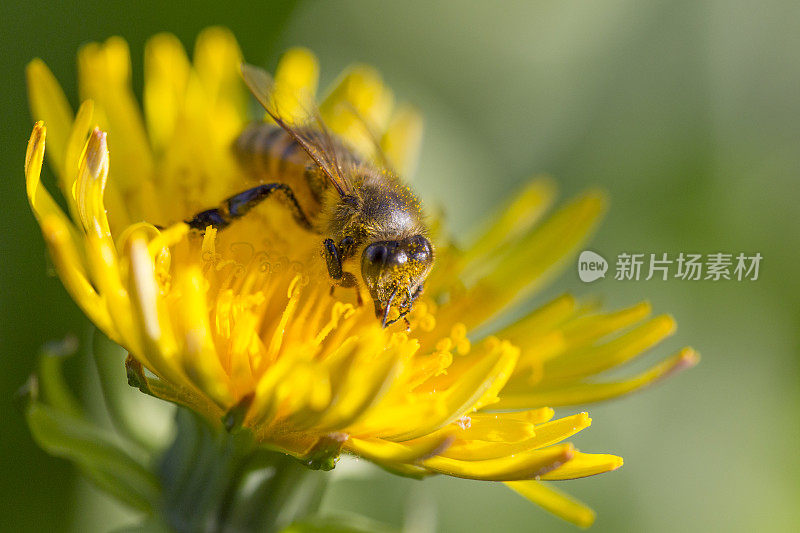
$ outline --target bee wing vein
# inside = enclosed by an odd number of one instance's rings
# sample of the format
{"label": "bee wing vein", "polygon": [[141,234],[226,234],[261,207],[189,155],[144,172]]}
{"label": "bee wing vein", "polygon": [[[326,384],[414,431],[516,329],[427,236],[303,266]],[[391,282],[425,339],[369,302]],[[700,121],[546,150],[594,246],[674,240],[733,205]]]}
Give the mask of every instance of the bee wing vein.
{"label": "bee wing vein", "polygon": [[316,128],[297,128],[289,124],[290,120],[283,116],[278,108],[275,97],[275,83],[269,74],[261,68],[243,62],[241,66],[242,76],[247,86],[272,119],[296,141],[326,176],[332,185],[342,197],[351,193],[351,188],[341,168],[336,144],[333,140],[318,111],[312,107],[309,114],[313,118]]}

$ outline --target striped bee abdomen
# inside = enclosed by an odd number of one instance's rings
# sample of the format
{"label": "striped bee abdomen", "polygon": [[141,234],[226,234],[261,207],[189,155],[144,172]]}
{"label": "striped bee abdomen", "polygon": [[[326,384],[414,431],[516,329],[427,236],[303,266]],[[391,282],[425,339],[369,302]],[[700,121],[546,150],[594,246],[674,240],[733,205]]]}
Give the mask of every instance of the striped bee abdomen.
{"label": "striped bee abdomen", "polygon": [[300,201],[312,216],[319,210],[324,192],[328,185],[324,176],[292,136],[277,125],[260,122],[248,125],[235,141],[233,148],[237,158],[245,171],[252,176],[254,180],[261,183],[274,182],[286,183],[294,190]]}

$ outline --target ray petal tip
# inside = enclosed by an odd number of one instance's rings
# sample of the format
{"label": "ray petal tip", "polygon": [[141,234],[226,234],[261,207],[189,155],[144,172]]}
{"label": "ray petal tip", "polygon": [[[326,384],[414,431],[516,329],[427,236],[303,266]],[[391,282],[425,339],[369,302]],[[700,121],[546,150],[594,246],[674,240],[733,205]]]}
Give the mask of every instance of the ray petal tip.
{"label": "ray petal tip", "polygon": [[87,166],[90,173],[95,176],[99,174],[108,161],[107,136],[106,132],[102,131],[97,127],[95,127],[88,142],[86,153]]}
{"label": "ray petal tip", "polygon": [[678,371],[690,368],[698,364],[701,358],[699,353],[691,347],[686,347],[681,350],[675,370]]}
{"label": "ray petal tip", "polygon": [[[25,159],[24,170],[29,186],[33,182],[38,182],[41,166],[42,155],[43,155],[46,136],[46,128],[44,122],[40,120],[35,123],[27,146]],[[39,161],[35,164],[35,170],[31,166],[35,158]]]}

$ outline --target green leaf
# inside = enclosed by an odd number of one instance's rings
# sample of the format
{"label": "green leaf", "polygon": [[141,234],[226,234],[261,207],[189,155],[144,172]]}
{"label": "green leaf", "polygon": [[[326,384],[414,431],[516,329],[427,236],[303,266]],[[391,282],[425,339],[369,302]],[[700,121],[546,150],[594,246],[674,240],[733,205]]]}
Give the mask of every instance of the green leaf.
{"label": "green leaf", "polygon": [[73,337],[68,337],[61,341],[47,343],[42,349],[39,359],[39,367],[37,373],[39,392],[44,401],[58,409],[79,417],[82,412],[80,404],[71,392],[64,379],[62,371],[63,362],[77,351],[77,340]]}
{"label": "green leaf", "polygon": [[350,514],[340,514],[338,515],[328,515],[309,517],[298,521],[283,530],[282,533],[397,533],[401,530],[394,526],[377,522],[369,518],[360,515]]}
{"label": "green leaf", "polygon": [[34,439],[38,445],[50,454],[74,461],[97,485],[133,508],[152,513],[160,497],[160,487],[156,477],[141,464],[116,444],[108,434],[83,418],[37,401],[31,401],[27,408],[26,416],[29,427]]}

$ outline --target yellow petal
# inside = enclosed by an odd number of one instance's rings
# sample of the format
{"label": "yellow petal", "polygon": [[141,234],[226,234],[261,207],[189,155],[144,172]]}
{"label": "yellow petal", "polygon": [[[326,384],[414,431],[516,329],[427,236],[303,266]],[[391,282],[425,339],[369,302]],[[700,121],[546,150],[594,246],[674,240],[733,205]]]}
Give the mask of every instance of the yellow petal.
{"label": "yellow petal", "polygon": [[241,102],[242,87],[239,68],[242,62],[242,55],[237,42],[232,33],[224,27],[211,27],[205,29],[199,34],[195,44],[194,57],[194,66],[206,89],[212,102],[226,101]]}
{"label": "yellow petal", "polygon": [[392,116],[388,126],[380,141],[380,146],[390,167],[406,179],[411,179],[416,171],[422,142],[423,128],[423,119],[417,110],[409,106],[403,106],[396,110]]}
{"label": "yellow petal", "polygon": [[559,517],[582,528],[587,528],[593,524],[596,515],[594,511],[581,502],[558,490],[545,483],[533,480],[506,482],[506,485],[527,499]]}
{"label": "yellow petal", "polygon": [[370,460],[380,463],[409,463],[441,453],[453,440],[452,434],[442,433],[402,443],[397,443],[379,439],[366,439],[352,438],[346,443],[346,447],[355,453]]}
{"label": "yellow petal", "polygon": [[667,315],[661,315],[645,323],[631,331],[609,342],[552,359],[545,363],[543,384],[549,381],[553,381],[590,376],[626,362],[657,344],[675,331],[676,327],[674,319]]}
{"label": "yellow petal", "polygon": [[374,69],[365,65],[353,65],[343,72],[320,106],[320,110],[325,121],[329,128],[341,137],[360,154],[368,157],[374,154],[382,132],[386,130],[394,105],[394,98],[390,89],[385,86],[379,73]]}
{"label": "yellow petal", "polygon": [[539,405],[564,406],[577,405],[614,398],[635,391],[651,384],[656,381],[681,370],[695,366],[699,360],[699,356],[692,348],[685,348],[676,354],[635,377],[623,381],[602,383],[580,383],[554,387],[550,389],[538,389],[527,392],[520,392],[512,394],[502,394],[500,401],[492,408],[503,409],[510,409],[527,408]]}
{"label": "yellow petal", "polygon": [[119,37],[111,37],[104,43],[90,43],[81,49],[78,57],[80,94],[82,99],[94,99],[96,116],[101,128],[109,133],[109,149],[115,159],[111,183],[125,198],[136,219],[156,220],[158,205],[153,200],[156,196],[152,188],[153,161],[149,143],[138,104],[130,86],[130,57],[127,43]]}
{"label": "yellow petal", "polygon": [[229,30],[219,27],[211,27],[202,31],[196,40],[194,54],[194,65],[209,107],[205,110],[212,122],[204,127],[204,131],[209,132],[221,147],[227,148],[241,131],[245,114],[246,100],[240,73],[240,66],[242,62],[242,55],[235,37]]}
{"label": "yellow petal", "polygon": [[374,363],[375,369],[363,369],[359,371],[357,364],[351,365],[341,391],[331,408],[319,422],[319,427],[329,431],[348,427],[354,434],[369,433],[369,427],[373,424],[371,417],[381,418],[386,413],[377,409],[381,402],[406,363],[401,358],[383,357]]}
{"label": "yellow petal", "polygon": [[57,176],[61,179],[65,174],[65,156],[67,143],[73,120],[73,113],[65,95],[58,82],[43,61],[37,58],[28,64],[26,70],[29,100],[32,114],[35,120],[40,120],[47,124],[50,131],[50,147],[48,151],[48,156]]}
{"label": "yellow petal", "polygon": [[93,284],[98,290],[102,296],[113,327],[113,332],[105,331],[108,336],[131,352],[136,353],[139,360],[149,368],[153,366],[143,355],[144,351],[134,318],[129,294],[123,283],[120,274],[120,268],[118,255],[113,243],[94,232],[86,235],[86,253],[92,277]]}
{"label": "yellow petal", "polygon": [[554,201],[556,190],[554,181],[548,177],[538,177],[531,180],[512,196],[507,203],[497,210],[495,216],[489,218],[492,222],[478,238],[477,240],[469,245],[463,259],[466,264],[494,254],[500,246],[520,237],[537,223]]}
{"label": "yellow petal", "polygon": [[[690,348],[635,378],[615,383],[592,382],[587,377],[624,363],[658,342],[675,327],[669,316],[645,321],[650,311],[647,303],[609,313],[566,295],[503,330],[477,330],[540,286],[589,235],[605,205],[604,195],[591,191],[540,223],[554,196],[554,184],[547,178],[531,181],[463,252],[454,244],[437,245],[437,264],[409,320],[413,333],[380,328],[368,306],[355,306],[352,293],[331,300],[317,242],[284,224],[289,216],[265,210],[220,233],[208,227],[202,238],[180,221],[246,187],[230,147],[245,122],[245,93],[239,74],[241,51],[229,31],[212,27],[197,38],[192,65],[177,38],[163,33],[147,43],[144,96],[147,130],[131,86],[128,45],[119,37],[83,48],[79,60],[81,96],[88,98],[73,121],[66,99],[46,66],[35,60],[28,68],[34,114],[38,107],[54,127],[50,150],[74,225],[39,183],[46,134],[42,122],[35,126],[26,157],[27,192],[64,285],[93,321],[132,354],[127,363],[130,374],[143,389],[214,419],[234,414],[260,444],[301,457],[331,441],[392,471],[419,477],[436,473],[502,482],[570,521],[586,526],[594,516],[584,506],[540,484],[518,480],[577,478],[614,469],[622,463],[617,456],[580,454],[564,440],[592,423],[586,412],[555,420],[550,406],[515,413],[498,411],[601,399],[628,392],[698,361]],[[417,156],[422,127],[418,113],[407,107],[394,112],[394,96],[375,70],[356,65],[345,71],[320,107],[331,128],[365,156],[380,158],[402,173]],[[305,49],[292,49],[282,58],[274,80],[282,113],[305,119],[312,108],[320,71],[315,56]],[[108,129],[108,147],[102,130],[89,131],[95,122]]]}
{"label": "yellow petal", "polygon": [[91,131],[91,126],[93,119],[94,103],[90,100],[86,100],[81,105],[72,126],[66,148],[65,165],[65,171],[60,183],[68,204],[72,217],[76,224],[81,224],[80,209],[77,204],[75,194],[75,187],[80,168],[82,154],[86,146],[87,139]]}
{"label": "yellow petal", "polygon": [[498,459],[494,459],[482,461],[460,461],[440,456],[436,456],[421,462],[421,466],[436,472],[456,477],[493,481],[512,481],[539,478],[569,462],[576,453],[572,445],[568,443],[540,450],[536,450]]}
{"label": "yellow petal", "polygon": [[310,50],[298,47],[289,50],[283,54],[276,69],[275,76],[275,107],[283,116],[291,119],[295,122],[302,122],[309,119],[308,114],[312,108],[317,89],[319,76],[319,65],[316,57]]}
{"label": "yellow petal", "polygon": [[111,320],[102,297],[98,295],[87,276],[83,262],[76,248],[76,243],[72,236],[65,217],[48,214],[43,217],[40,222],[43,235],[48,246],[49,252],[61,280],[70,295],[92,321],[113,339],[119,338],[112,326]]}
{"label": "yellow petal", "polygon": [[82,224],[86,233],[94,233],[101,237],[111,240],[111,236],[105,209],[103,197],[109,168],[108,148],[106,142],[106,134],[96,127],[86,144],[79,168],[75,190],[75,199]]}
{"label": "yellow petal", "polygon": [[588,238],[606,207],[606,196],[600,191],[588,191],[562,208],[536,229],[509,245],[497,267],[486,277],[490,284],[501,289],[504,293],[513,294],[517,299],[523,296],[515,293],[515,289],[531,289],[531,284],[540,284],[546,274],[569,258],[576,248]]}
{"label": "yellow petal", "polygon": [[183,108],[190,67],[189,62],[182,44],[173,34],[163,33],[151,38],[146,42],[144,64],[145,69],[144,102],[144,111],[150,140],[154,149],[159,152],[166,148],[168,142],[174,134],[179,116]]}
{"label": "yellow petal", "polygon": [[450,458],[468,461],[495,459],[549,446],[565,439],[586,428],[591,424],[591,420],[585,412],[572,416],[563,418],[538,426],[534,429],[535,433],[531,438],[516,442],[500,442],[490,443],[479,441],[469,441],[460,438],[442,454]]}
{"label": "yellow petal", "polygon": [[563,480],[580,478],[594,475],[618,469],[623,465],[623,459],[617,456],[608,454],[589,454],[576,451],[571,459],[561,466],[541,476],[542,480]]}
{"label": "yellow petal", "polygon": [[530,444],[534,444],[538,447],[548,446],[561,441],[577,433],[590,426],[592,421],[587,412],[583,412],[572,416],[564,417],[559,419],[535,426],[535,435],[531,440]]}
{"label": "yellow petal", "polygon": [[533,424],[542,424],[551,420],[555,413],[553,409],[549,407],[544,407],[523,411],[518,411],[507,413],[503,413],[504,417],[511,419],[523,420]]}
{"label": "yellow petal", "polygon": [[[40,121],[35,124],[28,143],[25,162],[26,189],[30,205],[35,215],[40,222],[47,216],[66,218],[52,197],[42,185],[40,179],[45,149],[46,129],[44,122]],[[69,223],[64,219],[65,224]]]}
{"label": "yellow petal", "polygon": [[414,426],[385,437],[394,440],[404,440],[413,439],[434,431],[452,422],[471,411],[493,401],[510,376],[518,356],[518,350],[507,342],[485,343],[485,354],[461,374],[451,387],[441,393],[441,399],[445,402],[440,416],[419,420],[407,421],[405,425]]}
{"label": "yellow petal", "polygon": [[642,302],[628,308],[606,313],[589,315],[576,318],[564,326],[563,331],[566,342],[572,347],[582,346],[641,321],[651,313],[651,305],[646,302]]}
{"label": "yellow petal", "polygon": [[[439,258],[426,284],[426,289],[434,294],[449,290],[455,280],[463,281],[469,285],[478,277],[485,274],[488,268],[496,262],[499,257],[499,249],[502,245],[518,238],[534,226],[552,204],[555,196],[555,186],[551,179],[541,177],[532,180],[509,199],[508,203],[488,220],[493,220],[474,241],[464,247],[464,251],[450,250]],[[461,279],[466,276],[470,276],[468,280]]]}
{"label": "yellow petal", "polygon": [[206,299],[206,284],[198,266],[188,268],[177,281],[177,289],[180,295],[177,299],[179,309],[177,313],[182,323],[181,330],[183,337],[183,349],[181,353],[183,367],[186,374],[201,390],[219,405],[229,405],[234,402],[230,392],[230,383],[221,365],[211,336]]}
{"label": "yellow petal", "polygon": [[464,417],[456,422],[456,426],[462,428],[455,433],[460,440],[476,440],[492,442],[518,442],[534,436],[534,424],[525,420],[518,418],[507,417],[505,413],[495,414],[476,413]]}
{"label": "yellow petal", "polygon": [[461,321],[471,330],[494,316],[502,309],[528,296],[558,270],[572,254],[589,236],[605,209],[605,197],[601,192],[589,191],[564,207],[535,229],[504,245],[494,253],[495,262],[470,289],[457,297],[444,309],[437,320],[445,324]]}
{"label": "yellow petal", "polygon": [[185,388],[193,389],[194,386],[183,371],[178,359],[177,346],[172,326],[165,309],[165,304],[154,275],[155,267],[153,259],[149,252],[147,241],[140,231],[134,234],[129,241],[126,254],[130,259],[130,275],[128,292],[131,296],[133,314],[145,356],[153,366],[152,371],[169,381]]}
{"label": "yellow petal", "polygon": [[572,295],[566,294],[560,296],[538,308],[523,318],[500,331],[495,335],[518,345],[529,341],[533,338],[537,338],[551,331],[572,316],[577,310],[577,302]]}
{"label": "yellow petal", "polygon": [[149,254],[147,244],[141,236],[133,236],[130,241],[132,293],[136,296],[137,310],[143,333],[150,341],[156,344],[162,339],[162,331],[164,324],[159,320],[158,305],[158,288],[153,276],[154,266]]}

